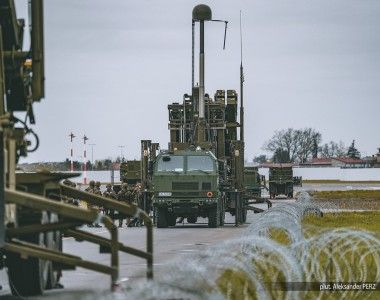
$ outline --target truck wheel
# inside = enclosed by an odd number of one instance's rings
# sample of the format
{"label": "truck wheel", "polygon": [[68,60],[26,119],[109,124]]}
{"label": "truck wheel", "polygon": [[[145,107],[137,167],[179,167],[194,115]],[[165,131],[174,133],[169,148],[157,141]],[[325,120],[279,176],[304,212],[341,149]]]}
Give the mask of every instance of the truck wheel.
{"label": "truck wheel", "polygon": [[219,222],[220,226],[224,226],[225,222],[225,211],[224,202],[224,198],[222,198],[222,202],[220,208],[220,218]]}
{"label": "truck wheel", "polygon": [[242,222],[243,224],[246,223],[247,217],[247,208],[243,208],[242,211]]}
{"label": "truck wheel", "polygon": [[[19,254],[13,253],[7,253],[6,262],[8,270],[8,278],[12,294],[18,296],[30,296],[41,295],[46,288],[49,277],[49,272],[52,268],[52,262],[50,261],[30,257],[26,259],[22,258]],[[39,221],[43,224],[50,222],[48,215],[45,211],[41,214],[31,214],[30,210],[20,210],[18,213],[20,226],[24,225],[35,224]],[[24,241],[44,247],[50,247],[46,243],[46,234],[42,233],[33,234],[20,238]]]}
{"label": "truck wheel", "polygon": [[157,224],[157,228],[166,228],[168,227],[167,216],[167,212],[165,208],[157,208],[156,211]]}
{"label": "truck wheel", "polygon": [[[20,296],[30,296],[41,295],[45,289],[48,281],[49,270],[52,262],[36,258],[31,258],[23,259],[19,254],[13,253],[7,253],[7,261],[9,284],[13,295]],[[43,238],[44,234],[36,234],[33,238],[23,239],[36,244],[43,245]]]}
{"label": "truck wheel", "polygon": [[197,221],[197,217],[188,217],[187,220],[188,223],[195,224]]}
{"label": "truck wheel", "polygon": [[170,226],[174,227],[176,224],[176,216],[173,214],[167,214],[167,220],[168,226]]}
{"label": "truck wheel", "polygon": [[219,225],[220,218],[219,213],[218,207],[213,208],[209,209],[208,214],[208,227],[211,228],[217,228]]}
{"label": "truck wheel", "polygon": [[220,222],[219,220],[220,226],[224,226],[225,222],[225,212],[226,211],[222,210],[220,212]]}
{"label": "truck wheel", "polygon": [[[62,251],[62,235],[60,231],[55,231],[51,232],[45,233],[45,245],[50,249],[63,252]],[[56,270],[54,267],[54,263],[52,262],[49,266],[48,281],[47,279],[46,289],[52,289],[56,288],[58,283],[61,276],[61,270]],[[51,223],[58,222],[59,220],[58,216],[55,214],[50,214],[50,221]]]}

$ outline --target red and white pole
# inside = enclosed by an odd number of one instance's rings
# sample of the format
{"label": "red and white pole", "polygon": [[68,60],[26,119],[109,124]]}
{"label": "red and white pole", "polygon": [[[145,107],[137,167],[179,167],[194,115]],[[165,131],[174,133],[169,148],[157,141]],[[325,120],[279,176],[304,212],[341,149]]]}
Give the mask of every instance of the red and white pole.
{"label": "red and white pole", "polygon": [[86,135],[84,135],[83,138],[84,143],[84,147],[83,164],[83,168],[84,182],[85,186],[87,183],[87,163],[86,146],[86,142],[88,139]]}
{"label": "red and white pole", "polygon": [[70,152],[70,172],[73,172],[74,171],[73,158],[73,140],[75,137],[75,135],[71,132],[69,136],[70,138],[71,147]]}

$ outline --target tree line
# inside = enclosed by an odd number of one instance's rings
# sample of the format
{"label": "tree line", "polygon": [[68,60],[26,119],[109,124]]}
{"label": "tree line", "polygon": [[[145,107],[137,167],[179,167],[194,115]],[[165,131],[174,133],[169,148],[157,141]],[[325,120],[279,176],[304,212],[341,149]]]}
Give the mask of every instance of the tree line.
{"label": "tree line", "polygon": [[[65,161],[51,162],[45,162],[27,163],[19,164],[18,167],[23,170],[26,171],[49,170],[47,171],[69,171],[71,166],[71,161],[67,157]],[[89,170],[99,171],[100,170],[111,170],[114,166],[115,163],[119,163],[123,160],[118,156],[115,161],[110,158],[95,160],[93,164],[89,159],[86,163],[86,169]],[[83,161],[73,160],[73,167],[74,171],[83,171],[84,168]]]}
{"label": "tree line", "polygon": [[291,162],[304,163],[314,158],[322,158],[343,157],[360,158],[360,153],[355,144],[355,140],[353,140],[350,146],[346,147],[342,141],[338,142],[330,141],[326,143],[322,144],[322,134],[313,128],[307,128],[299,129],[289,128],[283,130],[275,131],[274,135],[264,144],[263,149],[271,153],[271,156],[261,155],[255,157],[253,161],[257,163],[263,163],[270,160],[276,163],[286,163]]}

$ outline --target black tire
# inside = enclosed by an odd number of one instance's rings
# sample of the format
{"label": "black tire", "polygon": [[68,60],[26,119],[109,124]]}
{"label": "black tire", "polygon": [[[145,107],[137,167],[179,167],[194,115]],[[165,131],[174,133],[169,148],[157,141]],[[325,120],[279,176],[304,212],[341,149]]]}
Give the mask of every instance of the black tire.
{"label": "black tire", "polygon": [[156,211],[157,228],[166,228],[168,227],[167,216],[167,210],[164,208],[157,208]]}
{"label": "black tire", "polygon": [[192,217],[188,217],[187,220],[188,223],[195,224],[197,221],[197,217],[193,216]]}
{"label": "black tire", "polygon": [[[52,232],[49,232],[45,234],[45,245],[50,249],[62,252],[62,235],[60,231],[56,231]],[[56,288],[58,283],[61,276],[61,270],[57,270],[54,268],[54,264],[52,261],[49,266],[49,271],[46,285],[46,289],[52,289]],[[50,222],[58,222],[59,220],[58,216],[55,214],[50,214]]]}
{"label": "black tire", "polygon": [[[6,262],[8,270],[8,278],[12,294],[16,296],[32,296],[41,295],[46,288],[49,276],[49,272],[52,268],[52,262],[36,258],[30,257],[26,259],[22,258],[19,254],[13,253],[8,253]],[[40,223],[44,224],[49,222],[49,217],[47,213],[38,214],[34,213],[29,210],[24,209],[19,211],[18,210],[19,226]],[[37,234],[33,234],[23,237],[22,240],[31,243],[46,247],[46,234],[42,233]]]}
{"label": "black tire", "polygon": [[[48,281],[49,271],[51,267],[51,262],[35,258],[31,258],[25,259],[21,258],[19,254],[13,253],[9,253],[7,256],[7,261],[9,284],[13,295],[18,296],[32,296],[41,295],[45,289]],[[41,245],[43,244],[43,234],[39,234],[32,237],[28,237],[28,242],[30,242]]]}
{"label": "black tire", "polygon": [[174,227],[176,224],[176,216],[173,214],[167,214],[167,220],[168,226]]}
{"label": "black tire", "polygon": [[215,228],[219,227],[220,219],[220,217],[218,207],[213,207],[215,208],[210,208],[208,212],[208,227],[211,228]]}
{"label": "black tire", "polygon": [[245,206],[242,210],[242,222],[243,224],[246,223],[247,217],[247,209]]}
{"label": "black tire", "polygon": [[224,226],[225,222],[225,214],[224,199],[222,199],[222,203],[220,209],[220,217],[219,224],[220,226]]}

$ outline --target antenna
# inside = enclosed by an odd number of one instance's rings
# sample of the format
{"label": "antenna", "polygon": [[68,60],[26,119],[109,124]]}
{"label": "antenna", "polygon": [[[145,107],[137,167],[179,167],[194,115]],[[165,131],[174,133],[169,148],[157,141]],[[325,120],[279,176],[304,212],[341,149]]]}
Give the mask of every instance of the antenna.
{"label": "antenna", "polygon": [[209,21],[216,22],[224,22],[225,24],[224,36],[223,45],[223,50],[225,50],[226,38],[227,29],[228,21],[226,20],[213,20],[215,19]]}
{"label": "antenna", "polygon": [[243,51],[242,32],[242,13],[240,10],[240,47],[241,53],[240,74],[240,121],[240,140],[244,142],[244,114],[243,95],[243,85],[244,81],[243,60]]}

